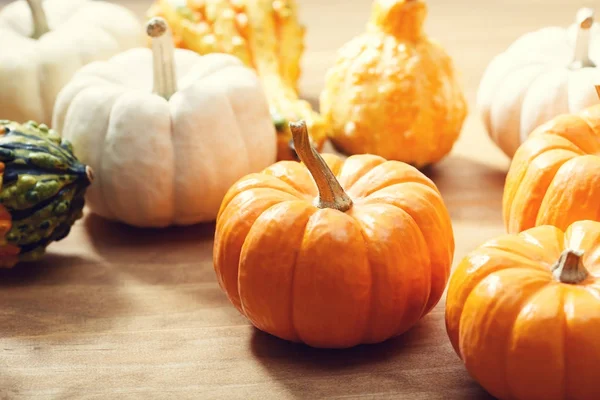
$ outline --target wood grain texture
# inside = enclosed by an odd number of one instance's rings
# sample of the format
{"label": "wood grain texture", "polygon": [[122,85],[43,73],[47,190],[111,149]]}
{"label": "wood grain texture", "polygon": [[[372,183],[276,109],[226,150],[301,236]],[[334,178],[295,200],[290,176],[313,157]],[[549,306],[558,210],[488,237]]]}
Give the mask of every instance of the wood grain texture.
{"label": "wood grain texture", "polygon": [[[177,229],[142,230],[111,223],[88,214],[65,240],[51,246],[45,261],[0,272],[0,399],[168,399],[256,399],[391,398],[407,400],[487,399],[491,398],[469,377],[446,337],[443,314],[445,300],[410,332],[387,343],[341,351],[322,351],[284,342],[254,329],[235,311],[217,285],[212,265],[212,224]],[[552,0],[431,0],[427,31],[448,49],[460,71],[471,109],[461,137],[450,156],[427,172],[440,188],[452,216],[456,241],[455,264],[482,241],[505,232],[501,223],[501,197],[508,161],[488,138],[474,109],[475,92],[484,69],[490,59],[523,33],[550,24],[564,25],[570,23],[578,6],[592,6],[593,1]],[[334,60],[336,49],[363,29],[370,11],[370,0],[299,0],[302,18],[308,29],[301,84],[302,95],[315,103],[323,84],[325,72]],[[122,1],[142,16],[150,1]]]}

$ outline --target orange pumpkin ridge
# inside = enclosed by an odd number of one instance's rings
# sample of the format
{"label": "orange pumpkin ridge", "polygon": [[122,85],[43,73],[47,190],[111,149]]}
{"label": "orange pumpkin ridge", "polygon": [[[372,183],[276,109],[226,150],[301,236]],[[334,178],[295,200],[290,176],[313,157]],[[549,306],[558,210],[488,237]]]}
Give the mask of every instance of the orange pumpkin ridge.
{"label": "orange pumpkin ridge", "polygon": [[[577,114],[559,116],[537,128],[519,148],[515,154],[507,176],[503,197],[503,213],[505,226],[508,232],[515,233],[540,225],[550,224],[565,230],[571,223],[580,220],[600,220],[600,208],[598,201],[600,197],[600,104],[588,108]],[[596,89],[600,95],[600,85]]]}
{"label": "orange pumpkin ridge", "polygon": [[315,347],[344,348],[363,343],[377,343],[406,332],[438,303],[446,286],[454,250],[454,240],[450,219],[440,194],[434,184],[413,166],[371,155],[355,155],[344,161],[334,155],[320,155],[310,144],[305,124],[289,124],[297,151],[303,162],[280,161],[260,173],[246,176],[231,187],[223,201],[217,219],[214,247],[214,266],[220,285],[236,308],[259,329],[289,341],[302,342]]}

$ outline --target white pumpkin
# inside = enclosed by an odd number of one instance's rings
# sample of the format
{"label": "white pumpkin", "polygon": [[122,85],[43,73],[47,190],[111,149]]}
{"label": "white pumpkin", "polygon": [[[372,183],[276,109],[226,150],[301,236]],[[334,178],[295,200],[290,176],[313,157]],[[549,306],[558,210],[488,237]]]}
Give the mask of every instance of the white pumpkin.
{"label": "white pumpkin", "polygon": [[480,83],[477,99],[477,105],[491,139],[511,158],[519,146],[536,127],[560,114],[577,112],[599,102],[593,85],[600,83],[600,27],[593,23],[594,10],[587,8],[579,10],[576,23],[567,29],[558,27],[548,27],[522,36],[503,53],[495,57],[486,70]]}
{"label": "white pumpkin", "polygon": [[19,0],[5,6],[0,12],[0,119],[8,119],[23,122],[29,120],[50,124],[56,95],[80,67],[92,61],[107,59],[116,54],[127,49],[144,45],[145,39],[141,23],[133,13],[123,7],[106,2],[86,0],[38,0]]}
{"label": "white pumpkin", "polygon": [[276,160],[276,133],[270,115],[266,96],[255,72],[245,66],[236,57],[223,54],[199,55],[191,51],[173,48],[170,30],[163,18],[153,18],[148,24],[148,33],[152,38],[152,50],[145,48],[132,49],[103,62],[91,63],[80,70],[58,96],[53,119],[54,128],[73,143],[76,156],[95,171],[95,182],[88,192],[87,199],[90,209],[103,217],[142,227],[161,227],[169,225],[184,225],[214,220],[227,189],[242,176],[262,170]]}

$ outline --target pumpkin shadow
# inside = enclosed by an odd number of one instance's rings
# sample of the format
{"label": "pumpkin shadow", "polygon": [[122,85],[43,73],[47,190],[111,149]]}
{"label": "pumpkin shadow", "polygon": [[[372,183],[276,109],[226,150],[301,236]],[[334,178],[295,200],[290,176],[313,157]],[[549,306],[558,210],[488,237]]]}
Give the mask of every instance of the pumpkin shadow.
{"label": "pumpkin shadow", "polygon": [[69,333],[61,336],[61,340],[68,340],[75,337],[74,333],[94,332],[110,330],[114,317],[124,314],[128,307],[128,302],[118,289],[119,278],[117,271],[99,261],[82,257],[56,253],[51,248],[40,261],[19,264],[13,268],[0,270],[0,299],[3,321],[0,325],[0,337],[6,340],[14,339],[26,342],[34,347],[49,340],[48,335]]}
{"label": "pumpkin shadow", "polygon": [[[454,354],[449,343],[438,344],[440,332],[439,318],[426,317],[412,329],[400,336],[379,344],[358,346],[344,350],[330,349],[317,349],[301,344],[284,341],[255,328],[251,340],[251,350],[253,355],[277,382],[284,385],[287,391],[297,398],[347,397],[376,395],[389,396],[405,399],[460,399],[493,400],[476,382],[471,379],[458,358]],[[440,359],[433,353],[441,350],[444,355],[443,359],[453,360],[452,365],[439,365]],[[451,392],[458,388],[464,389],[453,398]]]}
{"label": "pumpkin shadow", "polygon": [[133,227],[125,224],[104,219],[94,214],[90,214],[85,221],[85,228],[89,235],[91,244],[98,255],[108,261],[121,263],[132,262],[159,266],[164,265],[170,265],[175,262],[182,263],[188,263],[197,262],[199,258],[206,258],[207,252],[210,257],[215,228],[215,222],[187,226],[160,228],[143,228]]}
{"label": "pumpkin shadow", "polygon": [[470,159],[458,156],[450,156],[439,163],[422,169],[422,172],[434,182],[440,191],[453,221],[479,222],[502,224],[502,199],[507,172],[506,169],[486,164]]}
{"label": "pumpkin shadow", "polygon": [[73,268],[77,268],[82,265],[88,265],[94,262],[77,255],[66,255],[54,253],[50,250],[43,258],[37,261],[18,263],[14,268],[0,269],[0,288],[8,287],[25,286],[39,284],[47,284],[50,282],[57,282],[69,273]]}
{"label": "pumpkin shadow", "polygon": [[[99,257],[103,258],[125,275],[147,285],[160,286],[174,295],[178,292],[184,293],[178,288],[183,285],[200,301],[214,301],[216,296],[222,294],[218,291],[212,258],[212,249],[215,226],[214,222],[181,227],[155,228],[138,228],[104,219],[91,213],[85,221],[85,228],[88,233],[90,244]],[[207,290],[206,283],[214,283],[214,288]]]}
{"label": "pumpkin shadow", "polygon": [[92,244],[101,256],[107,259],[122,256],[120,250],[125,249],[134,256],[146,254],[150,247],[165,250],[170,248],[181,249],[192,243],[212,241],[215,230],[215,222],[201,223],[194,225],[159,228],[141,228],[132,226],[119,222],[108,220],[90,212],[84,222],[85,227],[89,234]]}

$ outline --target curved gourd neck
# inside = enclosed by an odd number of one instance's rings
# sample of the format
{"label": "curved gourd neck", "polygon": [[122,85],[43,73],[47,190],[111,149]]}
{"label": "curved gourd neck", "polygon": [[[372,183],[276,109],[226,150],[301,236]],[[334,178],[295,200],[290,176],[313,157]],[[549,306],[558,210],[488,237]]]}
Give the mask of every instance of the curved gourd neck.
{"label": "curved gourd neck", "polygon": [[50,31],[47,21],[46,15],[43,9],[42,4],[42,0],[26,0],[31,12],[32,18],[33,32],[31,36],[32,39],[38,39]]}
{"label": "curved gourd neck", "polygon": [[423,35],[423,27],[427,14],[427,6],[423,0],[376,0],[373,5],[372,14],[368,25],[369,29],[376,29],[394,36],[400,39],[414,41],[418,40]]}

